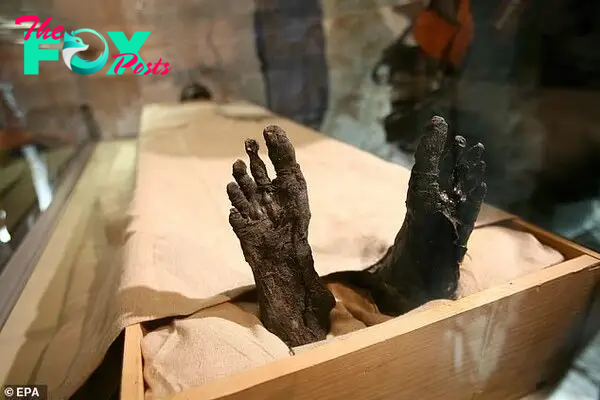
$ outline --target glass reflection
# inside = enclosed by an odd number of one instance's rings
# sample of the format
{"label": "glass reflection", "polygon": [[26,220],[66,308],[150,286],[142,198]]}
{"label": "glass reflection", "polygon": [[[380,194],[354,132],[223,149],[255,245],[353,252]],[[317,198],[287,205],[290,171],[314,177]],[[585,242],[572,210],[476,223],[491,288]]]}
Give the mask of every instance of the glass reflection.
{"label": "glass reflection", "polygon": [[53,201],[54,189],[62,176],[64,170],[77,151],[78,145],[77,140],[71,140],[69,128],[65,126],[49,127],[50,134],[41,134],[27,118],[27,112],[21,105],[12,82],[0,82],[0,233],[0,273],[26,235],[33,227],[41,214],[47,210]]}

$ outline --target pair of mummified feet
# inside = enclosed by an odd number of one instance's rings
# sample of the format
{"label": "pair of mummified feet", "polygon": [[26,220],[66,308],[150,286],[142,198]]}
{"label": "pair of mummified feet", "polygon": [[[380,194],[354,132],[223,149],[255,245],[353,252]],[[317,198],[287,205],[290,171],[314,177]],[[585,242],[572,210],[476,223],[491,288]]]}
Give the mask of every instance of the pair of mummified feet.
{"label": "pair of mummified feet", "polygon": [[[367,292],[382,314],[397,316],[434,299],[455,297],[459,276],[459,265],[465,254],[467,241],[471,233],[486,191],[483,179],[485,164],[480,160],[484,147],[480,144],[467,148],[465,140],[460,136],[448,138],[448,128],[442,117],[434,117],[428,125],[416,152],[406,200],[407,214],[395,241],[380,261],[363,271],[339,272],[326,277],[328,281],[337,281]],[[324,339],[330,328],[330,312],[337,302],[316,272],[308,237],[310,213],[306,182],[296,160],[294,148],[283,130],[276,126],[269,126],[264,131],[268,154],[276,172],[276,179],[270,180],[265,165],[258,154],[259,144],[253,140],[246,140],[245,146],[250,162],[251,177],[244,162],[238,159],[233,166],[234,183],[227,185],[227,192],[232,205],[229,221],[240,242],[245,259],[251,267],[256,284],[260,318],[265,327],[291,347]]]}

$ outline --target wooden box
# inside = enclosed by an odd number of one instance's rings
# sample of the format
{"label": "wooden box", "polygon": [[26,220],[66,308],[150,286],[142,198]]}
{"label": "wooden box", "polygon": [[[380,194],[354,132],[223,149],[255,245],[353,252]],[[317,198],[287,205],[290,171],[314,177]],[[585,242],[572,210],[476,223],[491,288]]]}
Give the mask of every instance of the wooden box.
{"label": "wooden box", "polygon": [[[172,398],[178,400],[223,399],[232,400],[265,399],[311,400],[316,399],[430,399],[516,399],[554,382],[565,370],[575,353],[589,338],[587,334],[594,323],[589,317],[599,277],[600,255],[515,218],[504,223],[515,228],[531,232],[543,243],[561,252],[567,260],[559,264],[461,299],[446,307],[440,307],[400,317],[385,323],[362,330],[344,339],[329,343],[303,353],[197,387],[188,389]],[[140,344],[142,336],[140,324],[126,328],[121,396],[121,400],[141,400],[145,397]]]}

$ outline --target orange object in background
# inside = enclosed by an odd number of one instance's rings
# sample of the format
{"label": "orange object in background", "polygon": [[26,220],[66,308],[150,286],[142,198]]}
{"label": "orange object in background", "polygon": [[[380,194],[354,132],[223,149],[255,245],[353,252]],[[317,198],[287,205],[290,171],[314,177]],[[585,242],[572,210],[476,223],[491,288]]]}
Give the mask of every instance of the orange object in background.
{"label": "orange object in background", "polygon": [[0,151],[8,151],[20,148],[24,146],[35,142],[35,137],[30,133],[26,131],[22,130],[8,130],[0,129]]}
{"label": "orange object in background", "polygon": [[456,19],[455,23],[449,21],[436,12],[434,6],[424,10],[417,16],[414,27],[414,37],[423,52],[436,60],[441,61],[445,56],[453,66],[458,67],[461,65],[473,38],[474,30],[474,24],[471,13],[471,4],[470,0],[459,0],[458,5]]}

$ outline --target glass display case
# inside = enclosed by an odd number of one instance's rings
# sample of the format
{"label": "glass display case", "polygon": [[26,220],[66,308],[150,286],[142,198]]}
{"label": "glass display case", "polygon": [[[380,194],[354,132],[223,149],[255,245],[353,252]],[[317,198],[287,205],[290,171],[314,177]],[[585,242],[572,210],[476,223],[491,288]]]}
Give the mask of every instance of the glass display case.
{"label": "glass display case", "polygon": [[46,244],[47,236],[60,213],[59,212],[70,189],[89,154],[89,145],[98,133],[91,108],[83,101],[75,98],[65,102],[63,94],[73,82],[65,81],[54,84],[50,78],[28,77],[23,76],[23,36],[28,27],[14,25],[14,15],[0,14],[0,293],[0,320],[4,320],[27,280],[36,261],[36,255]]}
{"label": "glass display case", "polygon": [[[467,201],[467,181],[488,188],[477,199],[511,213],[498,227],[517,224],[533,250],[543,249],[549,236],[556,247],[567,247],[565,263],[550,263],[516,293],[479,305],[494,310],[526,293],[537,293],[534,282],[547,283],[576,275],[569,270],[572,259],[583,258],[592,265],[597,254],[572,243],[563,244],[563,237],[600,252],[600,30],[600,2],[589,0],[294,0],[180,0],[171,4],[156,0],[86,2],[71,0],[3,0],[0,6],[0,327],[4,322],[30,275],[33,264],[97,141],[114,142],[128,137],[132,146],[121,153],[127,167],[112,173],[111,180],[121,173],[124,187],[134,180],[138,144],[145,143],[146,169],[183,175],[181,188],[216,178],[207,172],[195,181],[188,177],[205,165],[230,170],[232,162],[222,160],[247,146],[220,140],[260,125],[271,116],[310,140],[294,142],[299,154],[311,161],[307,152],[323,142],[356,152],[343,160],[374,160],[391,170],[403,166],[408,182],[417,147],[432,116],[442,116],[448,124],[448,139],[435,157],[456,162],[442,174],[452,185],[452,200],[444,192],[439,203],[449,207]],[[32,25],[16,25],[17,16],[34,15],[68,31],[87,29],[79,38],[90,49],[79,53],[84,61],[98,58],[100,41],[89,29],[106,36],[107,64],[93,74],[76,74],[63,56],[41,62],[39,75],[24,74],[24,33]],[[145,63],[165,65],[164,73],[138,74],[132,66],[116,74],[113,61],[129,50]],[[448,230],[444,240],[475,220],[428,209]],[[459,143],[485,147],[470,166],[478,171],[475,179],[462,162]],[[199,201],[226,201],[225,184],[205,195],[189,195]],[[165,173],[161,184],[146,178],[147,197],[158,198],[151,190],[170,186],[175,179]],[[174,248],[188,238],[195,258],[196,231],[177,231]],[[153,228],[170,224],[171,213],[182,212],[174,201],[158,223],[151,219]],[[338,200],[346,205],[361,198],[367,190],[362,187]],[[414,237],[424,237],[436,230],[435,224],[421,223]],[[515,327],[516,331],[538,315],[536,305]],[[142,202],[143,212],[151,215],[162,202]],[[218,111],[185,113],[202,102]],[[337,182],[334,177],[321,185],[337,197]],[[573,313],[557,308],[565,331]],[[390,203],[404,204],[406,199],[382,190]],[[93,261],[88,268],[103,268],[98,280],[112,267]],[[337,166],[324,151],[316,156],[327,160],[329,173]],[[123,212],[126,195],[120,193],[114,207]],[[416,277],[425,262],[410,260]],[[459,257],[465,256],[468,235],[463,234]],[[528,325],[533,333],[522,342],[533,346],[536,328]],[[426,247],[420,255],[431,255],[443,246]],[[488,261],[504,250],[489,246]],[[344,251],[341,241],[332,245],[334,256]],[[175,289],[144,293],[152,299]],[[540,272],[558,266],[555,279]],[[442,175],[439,170],[423,172],[420,178]],[[110,282],[111,301],[121,282]],[[382,178],[377,183],[383,187],[400,183]],[[156,113],[141,123],[144,108]],[[111,229],[97,221],[99,236]],[[543,309],[546,300],[537,294],[536,303]],[[122,35],[128,40],[115,41],[109,33]],[[311,184],[311,198],[316,198],[317,184]],[[138,43],[132,38],[140,33],[147,37]],[[383,166],[369,180],[383,176]],[[526,251],[506,251],[528,258]],[[141,125],[150,131],[145,142]],[[226,215],[218,221],[229,228]],[[509,324],[497,313],[496,322]],[[61,51],[63,43],[49,46]],[[448,276],[459,279],[454,268]],[[157,260],[144,259],[145,267]],[[321,240],[335,236],[328,231]],[[340,168],[340,175],[353,168]]]}

